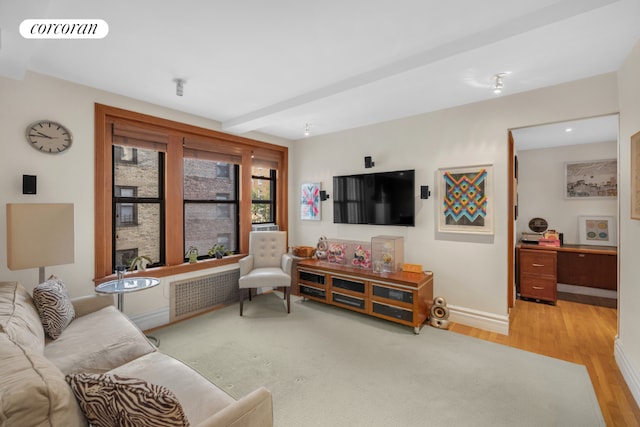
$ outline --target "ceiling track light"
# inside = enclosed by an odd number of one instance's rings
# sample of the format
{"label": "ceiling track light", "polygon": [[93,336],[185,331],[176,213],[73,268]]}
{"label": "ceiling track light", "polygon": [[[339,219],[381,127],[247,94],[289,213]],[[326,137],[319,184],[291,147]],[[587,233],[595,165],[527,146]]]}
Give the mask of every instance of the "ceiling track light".
{"label": "ceiling track light", "polygon": [[185,79],[174,79],[174,80],[176,83],[176,95],[179,96],[183,96]]}
{"label": "ceiling track light", "polygon": [[304,136],[309,136],[310,134],[310,126],[312,126],[308,123],[305,124],[304,132]]}
{"label": "ceiling track light", "polygon": [[493,93],[497,94],[501,93],[504,87],[504,85],[503,78],[509,73],[498,73],[493,76],[494,83],[493,88]]}

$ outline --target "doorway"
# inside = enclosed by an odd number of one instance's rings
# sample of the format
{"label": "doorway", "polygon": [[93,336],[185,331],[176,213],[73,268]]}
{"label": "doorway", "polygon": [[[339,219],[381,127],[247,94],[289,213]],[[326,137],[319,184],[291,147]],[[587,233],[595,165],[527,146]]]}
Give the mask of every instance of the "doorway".
{"label": "doorway", "polygon": [[[548,224],[548,229],[558,232],[567,247],[583,243],[580,221],[589,216],[600,216],[613,218],[612,226],[617,227],[619,215],[617,193],[617,169],[605,179],[593,172],[579,183],[586,188],[594,189],[590,193],[573,191],[575,186],[567,176],[575,165],[597,163],[613,159],[617,164],[618,152],[618,114],[609,115],[514,129],[509,132],[510,169],[513,179],[510,183],[510,200],[512,225],[509,229],[510,281],[509,287],[510,305],[518,296],[516,249],[524,233],[530,233],[529,222],[540,217]],[[597,283],[586,286],[577,286],[558,282],[558,298],[578,302],[615,308],[617,304],[617,275],[615,273],[614,284],[605,286]],[[617,261],[613,266],[617,273]],[[595,184],[586,181],[599,181]]]}

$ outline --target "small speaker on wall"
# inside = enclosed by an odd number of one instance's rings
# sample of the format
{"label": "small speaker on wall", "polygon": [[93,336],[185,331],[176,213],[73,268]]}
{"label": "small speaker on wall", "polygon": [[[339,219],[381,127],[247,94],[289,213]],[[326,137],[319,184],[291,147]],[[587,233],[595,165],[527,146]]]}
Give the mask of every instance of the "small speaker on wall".
{"label": "small speaker on wall", "polygon": [[430,189],[429,191],[429,186],[421,186],[420,189],[420,195],[421,199],[428,199],[431,194]]}
{"label": "small speaker on wall", "polygon": [[320,193],[320,200],[323,201],[324,201],[330,198],[330,197],[325,190],[321,190]]}
{"label": "small speaker on wall", "polygon": [[23,194],[36,194],[37,190],[37,177],[34,175],[23,175]]}
{"label": "small speaker on wall", "polygon": [[371,156],[365,156],[364,158],[365,168],[370,168],[374,166],[375,166],[375,162],[373,161]]}

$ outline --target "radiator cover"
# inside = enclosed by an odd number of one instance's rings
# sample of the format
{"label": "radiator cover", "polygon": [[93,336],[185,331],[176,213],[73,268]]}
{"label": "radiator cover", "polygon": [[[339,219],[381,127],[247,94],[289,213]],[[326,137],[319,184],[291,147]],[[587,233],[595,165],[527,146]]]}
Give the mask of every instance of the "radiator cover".
{"label": "radiator cover", "polygon": [[227,305],[238,301],[239,296],[238,291],[239,268],[218,273],[186,279],[178,281],[170,282],[170,321],[172,322],[190,317],[218,306]]}

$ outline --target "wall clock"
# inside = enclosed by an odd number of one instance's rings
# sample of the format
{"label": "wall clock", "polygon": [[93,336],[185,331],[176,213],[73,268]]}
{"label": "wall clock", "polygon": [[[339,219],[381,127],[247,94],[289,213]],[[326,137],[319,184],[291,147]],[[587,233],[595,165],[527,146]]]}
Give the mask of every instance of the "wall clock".
{"label": "wall clock", "polygon": [[64,152],[71,146],[73,138],[71,132],[64,126],[56,122],[48,120],[39,120],[29,125],[26,130],[26,136],[27,140],[32,147],[41,152],[52,154],[56,154]]}

